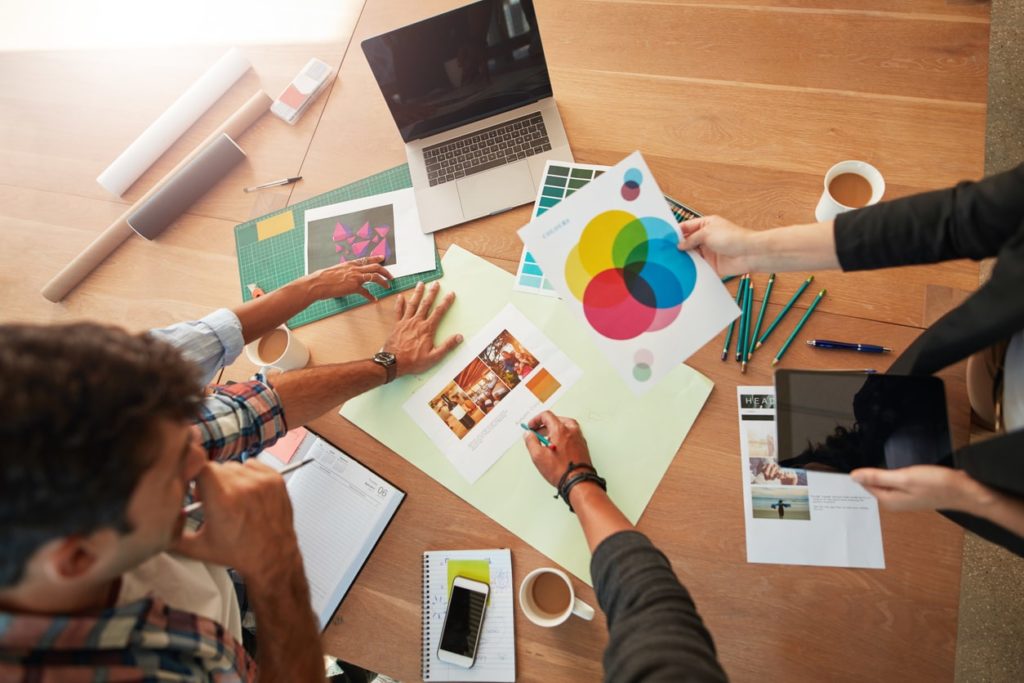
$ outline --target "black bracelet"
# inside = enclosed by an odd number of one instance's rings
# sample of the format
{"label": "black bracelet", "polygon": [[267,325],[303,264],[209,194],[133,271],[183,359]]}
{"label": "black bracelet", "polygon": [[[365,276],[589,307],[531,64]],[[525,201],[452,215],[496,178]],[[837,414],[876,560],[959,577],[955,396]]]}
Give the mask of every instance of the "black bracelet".
{"label": "black bracelet", "polygon": [[556,494],[552,497],[558,498],[561,490],[570,474],[572,472],[579,469],[586,468],[592,471],[596,474],[596,470],[592,465],[585,463],[574,463],[570,461],[566,470],[561,477],[556,487]]}
{"label": "black bracelet", "polygon": [[598,475],[597,476],[596,470],[592,472],[584,472],[577,475],[564,484],[563,488],[560,488],[559,493],[569,508],[570,512],[575,512],[569,500],[569,495],[573,487],[582,482],[587,481],[592,481],[596,483],[604,490],[607,491],[606,480]]}

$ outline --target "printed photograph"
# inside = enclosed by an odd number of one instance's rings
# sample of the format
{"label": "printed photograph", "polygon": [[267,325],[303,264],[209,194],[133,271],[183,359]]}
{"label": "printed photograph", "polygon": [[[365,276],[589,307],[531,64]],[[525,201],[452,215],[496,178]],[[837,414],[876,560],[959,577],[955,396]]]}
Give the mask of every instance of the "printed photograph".
{"label": "printed photograph", "polygon": [[807,521],[811,520],[808,487],[791,487],[759,486],[751,488],[752,513],[754,518],[766,519]]}
{"label": "printed photograph", "polygon": [[780,467],[774,459],[770,458],[759,457],[749,459],[748,466],[750,473],[750,484],[758,485],[807,486],[807,470]]}
{"label": "printed photograph", "polygon": [[432,410],[448,427],[459,440],[463,439],[485,416],[484,412],[453,380],[436,396],[428,402]]}
{"label": "printed photograph", "polygon": [[759,421],[745,420],[742,422],[747,445],[747,453],[750,458],[766,458],[774,460],[778,458],[776,439],[776,430],[774,421]]}
{"label": "printed photograph", "polygon": [[307,227],[307,255],[309,272],[365,257],[384,256],[384,265],[394,265],[396,260],[394,208],[390,203],[380,206],[310,221]]}
{"label": "printed photograph", "polygon": [[472,362],[454,379],[454,383],[486,414],[491,412],[496,405],[510,392],[510,388],[499,379],[498,375],[478,358],[474,358]]}
{"label": "printed photograph", "polygon": [[539,361],[507,330],[503,330],[480,354],[479,358],[510,388],[514,388],[539,365]]}

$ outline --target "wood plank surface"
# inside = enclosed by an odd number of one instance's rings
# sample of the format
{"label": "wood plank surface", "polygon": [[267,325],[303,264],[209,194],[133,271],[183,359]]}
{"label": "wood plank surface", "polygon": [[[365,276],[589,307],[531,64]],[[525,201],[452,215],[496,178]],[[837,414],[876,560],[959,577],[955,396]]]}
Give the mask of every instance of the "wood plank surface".
{"label": "wood plank surface", "polygon": [[[138,330],[189,318],[239,301],[232,226],[262,211],[292,203],[404,162],[403,146],[358,44],[361,39],[461,4],[459,0],[369,0],[349,16],[353,40],[330,45],[286,45],[245,48],[256,66],[119,200],[95,184],[95,176],[225,48],[112,52],[0,53],[0,286],[5,290],[0,322],[98,319]],[[890,199],[982,175],[989,8],[935,0],[704,0],[536,0],[556,97],[577,161],[611,164],[637,148],[643,151],[663,190],[698,208],[758,229],[811,220],[827,167],[846,158],[865,159],[883,171]],[[937,514],[882,514],[887,569],[859,570],[746,564],[735,386],[772,383],[770,357],[818,288],[830,291],[801,335],[867,340],[896,348],[891,357],[820,351],[795,342],[780,365],[817,368],[884,367],[934,319],[978,285],[976,264],[954,263],[851,274],[820,272],[790,318],[758,353],[745,376],[733,361],[721,362],[722,334],[688,360],[716,386],[638,525],[669,557],[713,632],[722,662],[733,680],[952,680],[962,532]],[[411,494],[323,637],[327,652],[405,681],[420,678],[420,553],[430,549],[508,546],[517,578],[550,561],[332,411],[313,427]],[[250,158],[154,242],[131,239],[60,305],[48,304],[37,291],[64,264],[261,85],[274,96],[313,54],[340,67],[338,80],[294,128],[268,115],[239,141]],[[606,638],[603,617],[550,630],[534,626],[516,611],[518,681],[597,680]],[[316,364],[368,356],[379,347],[391,324],[394,304],[388,300],[298,329]],[[513,273],[522,248],[515,231],[530,218],[527,206],[436,234],[441,250],[457,243]],[[966,440],[968,416],[962,366],[945,370],[955,440]],[[240,192],[244,185],[299,173],[301,183],[256,197]],[[806,274],[779,274],[767,312],[775,314]],[[224,374],[227,379],[245,379],[254,368],[243,357]],[[580,596],[596,606],[594,591],[575,580]],[[754,276],[759,302],[767,275]]]}

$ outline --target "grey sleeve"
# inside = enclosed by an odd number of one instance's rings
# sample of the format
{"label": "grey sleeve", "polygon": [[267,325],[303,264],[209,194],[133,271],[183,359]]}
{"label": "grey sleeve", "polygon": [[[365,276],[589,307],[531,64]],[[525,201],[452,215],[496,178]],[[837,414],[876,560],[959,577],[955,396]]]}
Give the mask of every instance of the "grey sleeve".
{"label": "grey sleeve", "polygon": [[641,532],[625,531],[609,537],[598,546],[592,558],[591,571],[599,604],[606,614],[609,631],[609,643],[604,655],[605,680],[620,683],[660,681],[691,682],[718,682],[728,680],[717,659],[713,642],[687,590],[676,577],[666,557]]}

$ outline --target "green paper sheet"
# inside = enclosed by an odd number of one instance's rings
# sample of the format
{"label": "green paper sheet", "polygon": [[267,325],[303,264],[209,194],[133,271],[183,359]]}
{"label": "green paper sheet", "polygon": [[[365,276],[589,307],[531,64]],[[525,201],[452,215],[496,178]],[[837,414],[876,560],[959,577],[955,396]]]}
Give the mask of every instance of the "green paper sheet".
{"label": "green paper sheet", "polygon": [[[596,469],[608,481],[608,493],[630,521],[636,524],[710,393],[713,382],[696,371],[682,364],[642,397],[633,395],[591,340],[590,334],[559,300],[512,291],[514,276],[457,246],[450,247],[443,259],[442,293],[455,290],[457,298],[437,332],[438,340],[460,331],[468,339],[510,301],[583,369],[583,377],[553,406],[556,413],[577,418],[587,438]],[[589,550],[577,519],[536,471],[522,442],[518,442],[474,484],[469,484],[407,414],[402,406],[430,374],[418,377],[408,376],[348,401],[340,414],[589,585]]]}
{"label": "green paper sheet", "polygon": [[454,579],[459,576],[484,583],[490,585],[490,563],[485,559],[482,560],[449,560],[447,564],[447,575],[448,595],[450,598]]}

